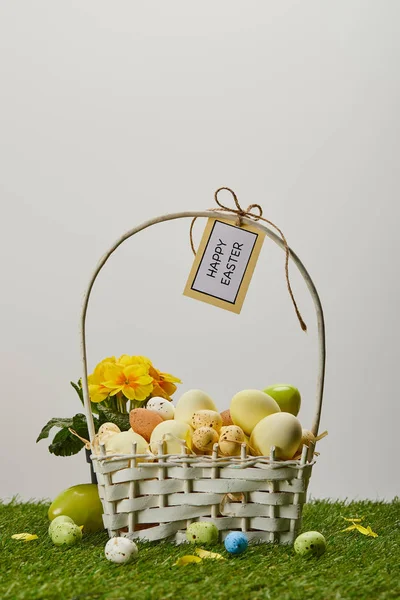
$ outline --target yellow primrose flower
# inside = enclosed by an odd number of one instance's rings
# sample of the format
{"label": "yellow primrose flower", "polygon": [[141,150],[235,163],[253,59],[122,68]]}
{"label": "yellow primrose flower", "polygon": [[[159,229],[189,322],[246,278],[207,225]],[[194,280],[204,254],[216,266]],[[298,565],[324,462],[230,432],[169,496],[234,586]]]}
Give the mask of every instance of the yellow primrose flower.
{"label": "yellow primrose flower", "polygon": [[124,366],[129,366],[139,364],[144,364],[150,366],[152,365],[151,361],[147,357],[141,356],[131,356],[124,354],[119,357],[117,364]]}
{"label": "yellow primrose flower", "polygon": [[114,396],[120,392],[130,400],[136,400],[143,401],[150,395],[153,389],[153,380],[149,373],[149,366],[146,364],[135,364],[128,366],[108,364],[105,369],[105,377],[104,386],[110,389],[110,396]]}
{"label": "yellow primrose flower", "polygon": [[98,364],[92,374],[88,376],[88,383],[90,400],[95,403],[103,402],[109,395],[111,390],[104,384],[105,374],[107,367],[113,364],[110,359],[106,359]]}
{"label": "yellow primrose flower", "polygon": [[149,370],[149,373],[153,379],[154,388],[152,394],[153,397],[161,397],[170,401],[172,400],[171,395],[176,391],[177,387],[174,383],[182,383],[182,381],[170,374],[161,372],[157,369],[155,367],[151,366]]}

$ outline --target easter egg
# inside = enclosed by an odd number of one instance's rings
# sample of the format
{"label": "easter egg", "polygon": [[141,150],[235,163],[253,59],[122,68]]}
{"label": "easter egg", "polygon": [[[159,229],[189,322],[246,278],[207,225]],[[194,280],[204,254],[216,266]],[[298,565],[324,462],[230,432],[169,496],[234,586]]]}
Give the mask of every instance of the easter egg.
{"label": "easter egg", "polygon": [[241,454],[241,444],[245,442],[245,436],[243,430],[238,426],[234,425],[230,425],[222,428],[219,440],[219,446],[221,453],[227,456],[237,456]]}
{"label": "easter egg", "polygon": [[214,444],[218,442],[219,438],[217,431],[210,427],[201,427],[195,430],[192,435],[192,443],[195,448],[201,452],[207,453],[208,452],[212,452]]}
{"label": "easter egg", "polygon": [[174,418],[175,408],[172,402],[160,397],[153,397],[147,402],[146,409],[154,412],[160,415],[163,420],[169,420]]}
{"label": "easter egg", "polygon": [[294,543],[294,548],[295,552],[301,556],[320,556],[325,552],[326,548],[326,541],[324,537],[321,533],[314,531],[310,531],[301,534],[297,537]]}
{"label": "easter egg", "polygon": [[238,555],[243,553],[247,549],[248,545],[248,539],[246,535],[242,532],[236,531],[231,531],[226,537],[224,541],[225,549],[231,554]]}
{"label": "easter egg", "polygon": [[276,384],[265,389],[264,392],[273,398],[279,406],[282,412],[288,412],[296,416],[299,412],[301,404],[301,396],[299,391],[296,387],[286,384]]}
{"label": "easter egg", "polygon": [[85,532],[95,532],[104,529],[102,517],[103,511],[102,505],[99,496],[97,484],[80,484],[69,488],[60,493],[54,500],[50,506],[48,512],[48,517],[50,521],[62,515],[70,517],[72,521],[80,526],[83,525]]}
{"label": "easter egg", "polygon": [[175,420],[191,424],[191,420],[194,413],[201,410],[208,410],[217,411],[216,407],[213,401],[203,390],[193,389],[184,393],[180,398],[175,409]]}
{"label": "easter egg", "polygon": [[138,553],[138,549],[136,544],[131,540],[125,537],[114,537],[109,540],[106,544],[105,549],[105,555],[108,560],[114,563],[119,564],[125,564],[130,562],[134,560]]}
{"label": "easter egg", "polygon": [[308,448],[311,442],[315,443],[316,439],[316,438],[312,432],[306,429],[302,429],[302,437],[298,448],[294,455],[295,456],[302,453],[303,446],[306,445]]}
{"label": "easter egg", "polygon": [[[106,454],[116,454],[127,455],[132,454],[133,449],[132,447],[133,443],[137,443],[136,450],[136,454],[149,454],[149,447],[147,441],[142,436],[130,429],[127,431],[118,433],[106,440],[105,444]],[[146,458],[138,458],[137,461],[142,462],[146,460]]]}
{"label": "easter egg", "polygon": [[230,411],[229,409],[220,413],[222,420],[222,425],[225,426],[233,425],[234,424],[231,417]]}
{"label": "easter egg", "polygon": [[101,454],[100,448],[100,444],[105,444],[106,440],[117,433],[121,433],[119,427],[113,423],[108,422],[102,424],[99,428],[97,433],[92,441],[92,452],[97,455]]}
{"label": "easter egg", "polygon": [[163,422],[163,418],[158,414],[154,412],[150,411],[145,408],[137,408],[130,411],[129,416],[129,420],[132,430],[144,438],[149,443],[151,434],[154,429],[158,424]]}
{"label": "easter egg", "polygon": [[192,428],[187,423],[174,420],[167,420],[156,426],[151,435],[150,442],[150,446],[153,453],[158,454],[158,442],[164,441],[164,451],[168,454],[182,454],[182,446],[186,445],[190,450],[192,446]]}
{"label": "easter egg", "polygon": [[244,390],[238,393],[232,398],[230,406],[230,412],[233,423],[241,427],[245,434],[250,435],[257,423],[267,416],[281,411],[275,400],[265,393],[259,390],[249,389],[251,390]]}
{"label": "easter egg", "polygon": [[111,422],[108,422],[104,423],[99,427],[98,432],[99,436],[102,436],[103,438],[116,433],[120,433],[120,428],[115,424]]}
{"label": "easter egg", "polygon": [[48,533],[50,536],[52,532],[57,524],[66,522],[71,523],[75,525],[77,523],[74,523],[73,519],[66,515],[61,515],[57,517],[50,523],[48,530]]}
{"label": "easter egg", "polygon": [[299,445],[302,435],[302,428],[300,422],[294,415],[284,412],[279,412],[268,416],[258,422],[253,431],[250,438],[250,446],[262,456],[269,456],[271,447],[275,445],[275,457],[281,459],[289,459],[293,456]]}
{"label": "easter egg", "polygon": [[52,542],[57,546],[65,545],[70,546],[77,545],[75,544],[79,543],[82,537],[82,531],[78,526],[73,523],[65,522],[60,522],[53,527],[50,535]]}
{"label": "easter egg", "polygon": [[222,420],[221,416],[218,412],[210,410],[201,410],[194,413],[191,420],[191,425],[195,430],[201,427],[210,427],[216,430],[216,431],[220,431],[222,424]]}
{"label": "easter egg", "polygon": [[186,534],[187,540],[192,543],[207,544],[217,543],[219,538],[219,532],[217,528],[213,523],[207,522],[203,522],[199,521],[190,524],[187,529]]}

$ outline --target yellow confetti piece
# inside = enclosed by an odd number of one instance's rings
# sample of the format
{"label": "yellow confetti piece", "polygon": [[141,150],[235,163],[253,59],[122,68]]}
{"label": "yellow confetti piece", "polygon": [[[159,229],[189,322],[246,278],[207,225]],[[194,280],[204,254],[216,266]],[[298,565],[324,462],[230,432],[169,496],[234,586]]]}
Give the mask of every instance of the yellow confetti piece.
{"label": "yellow confetti piece", "polygon": [[340,531],[342,532],[351,531],[356,529],[357,528],[355,524],[353,525],[348,527]]}
{"label": "yellow confetti piece", "polygon": [[21,533],[19,534],[15,534],[11,536],[13,540],[14,539],[21,540],[27,542],[37,539],[38,539],[38,536],[35,534],[25,533]]}
{"label": "yellow confetti piece", "polygon": [[219,554],[204,550],[205,549],[200,548],[196,548],[195,552],[196,552],[197,555],[203,559],[225,560],[226,560],[226,558]]}
{"label": "yellow confetti piece", "polygon": [[203,560],[198,556],[190,555],[186,555],[184,556],[179,558],[174,564],[174,566],[185,566],[189,564],[198,563],[199,563]]}
{"label": "yellow confetti piece", "polygon": [[349,518],[342,517],[344,520],[352,523],[352,525],[340,531],[343,531],[341,532],[356,530],[362,534],[366,536],[372,537],[374,538],[379,537],[377,536],[379,535],[372,531],[371,527],[369,525],[366,527],[360,525],[361,520],[362,522],[363,517],[361,518],[347,519]]}

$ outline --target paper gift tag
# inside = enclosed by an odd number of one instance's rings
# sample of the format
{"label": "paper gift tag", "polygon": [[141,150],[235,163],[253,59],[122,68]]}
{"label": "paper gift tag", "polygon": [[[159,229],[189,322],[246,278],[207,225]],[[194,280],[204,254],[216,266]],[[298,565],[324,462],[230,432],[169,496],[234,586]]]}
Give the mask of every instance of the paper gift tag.
{"label": "paper gift tag", "polygon": [[239,228],[230,222],[220,218],[209,218],[183,294],[188,296],[236,313],[240,313],[263,242],[265,234],[252,226],[244,225]]}

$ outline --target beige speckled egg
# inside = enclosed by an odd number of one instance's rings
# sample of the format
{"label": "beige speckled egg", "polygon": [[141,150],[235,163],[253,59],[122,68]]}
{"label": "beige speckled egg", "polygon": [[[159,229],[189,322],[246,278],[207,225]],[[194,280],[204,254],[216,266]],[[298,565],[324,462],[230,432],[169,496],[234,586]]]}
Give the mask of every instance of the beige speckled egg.
{"label": "beige speckled egg", "polygon": [[175,408],[171,401],[165,399],[160,397],[153,397],[147,402],[146,409],[154,412],[160,415],[163,420],[169,420],[174,418]]}
{"label": "beige speckled egg", "polygon": [[304,445],[309,446],[310,442],[316,442],[316,438],[312,432],[306,429],[302,429],[302,437],[299,445],[295,453],[294,452],[294,456],[296,456],[302,453],[302,450]]}
{"label": "beige speckled egg", "polygon": [[198,411],[203,410],[208,410],[217,411],[216,407],[213,401],[203,390],[193,389],[184,393],[180,398],[176,406],[174,418],[178,421],[184,422],[190,425],[193,414]]}
{"label": "beige speckled egg", "polygon": [[150,446],[153,453],[158,454],[158,442],[164,441],[164,451],[168,454],[181,454],[183,445],[186,445],[191,450],[192,444],[192,428],[186,423],[175,420],[167,420],[156,426],[151,435],[150,440]]}
{"label": "beige speckled egg", "polygon": [[245,436],[243,430],[239,426],[233,425],[222,427],[220,436],[219,441],[219,447],[222,454],[229,456],[236,456],[240,455],[241,451],[241,444],[245,442]]}
{"label": "beige speckled egg", "polygon": [[101,425],[99,429],[92,442],[92,450],[94,454],[99,455],[100,453],[100,443],[105,443],[107,439],[111,437],[117,433],[120,433],[120,429],[115,423],[108,422]]}
{"label": "beige speckled egg", "polygon": [[[132,454],[132,444],[134,443],[138,444],[136,450],[137,454],[149,454],[150,452],[148,443],[142,436],[130,429],[127,431],[118,433],[108,438],[105,442],[106,454]],[[138,460],[139,463],[147,459],[143,458]]]}
{"label": "beige speckled egg", "polygon": [[192,440],[193,446],[195,446],[199,451],[207,453],[212,452],[214,444],[218,442],[219,437],[217,431],[210,427],[201,427],[193,432]]}
{"label": "beige speckled egg", "polygon": [[231,417],[230,411],[229,409],[220,413],[222,420],[222,425],[225,426],[233,425],[234,424]]}
{"label": "beige speckled egg", "polygon": [[219,413],[215,411],[209,410],[201,410],[194,413],[191,420],[191,425],[195,430],[201,427],[210,427],[214,429],[219,432],[222,426],[222,419]]}
{"label": "beige speckled egg", "polygon": [[147,442],[149,442],[151,434],[157,425],[164,421],[160,415],[145,408],[136,408],[131,410],[129,414],[129,419],[130,425],[133,431],[144,437]]}
{"label": "beige speckled egg", "polygon": [[102,424],[99,428],[98,432],[99,436],[105,436],[116,433],[120,433],[120,428],[115,424],[111,422],[107,422]]}
{"label": "beige speckled egg", "polygon": [[250,446],[262,456],[269,456],[271,447],[275,445],[275,457],[281,459],[290,459],[296,451],[300,443],[302,436],[302,428],[298,419],[292,414],[283,412],[279,412],[268,416],[259,421],[254,428],[250,438]]}
{"label": "beige speckled egg", "polygon": [[268,395],[260,390],[251,389],[241,391],[234,396],[231,401],[230,410],[231,417],[234,424],[242,428],[245,434],[250,435],[257,423],[265,417],[274,413],[280,412],[280,409],[276,401]]}

